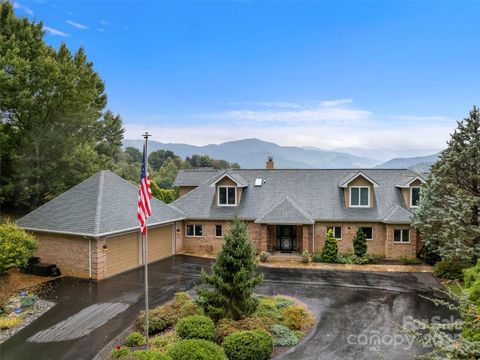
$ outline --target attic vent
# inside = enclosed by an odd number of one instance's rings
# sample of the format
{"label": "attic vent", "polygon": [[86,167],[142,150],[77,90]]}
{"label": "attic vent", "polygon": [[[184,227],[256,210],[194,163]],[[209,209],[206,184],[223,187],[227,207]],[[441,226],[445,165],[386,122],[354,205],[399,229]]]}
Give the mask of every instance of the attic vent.
{"label": "attic vent", "polygon": [[255,179],[255,186],[259,187],[262,186],[263,182],[263,179],[262,178],[259,178]]}

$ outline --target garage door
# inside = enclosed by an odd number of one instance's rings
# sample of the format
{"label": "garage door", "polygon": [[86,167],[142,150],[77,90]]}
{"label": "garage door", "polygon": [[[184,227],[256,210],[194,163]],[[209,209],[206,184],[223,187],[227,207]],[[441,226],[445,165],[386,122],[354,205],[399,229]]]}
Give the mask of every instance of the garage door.
{"label": "garage door", "polygon": [[108,248],[106,255],[106,274],[109,276],[131,269],[139,265],[139,253],[138,248],[139,244],[138,240],[137,233],[131,233],[106,239],[106,244]]}
{"label": "garage door", "polygon": [[160,227],[151,229],[148,230],[148,261],[150,262],[154,261],[173,255],[172,237],[173,235],[173,227],[172,224]]}

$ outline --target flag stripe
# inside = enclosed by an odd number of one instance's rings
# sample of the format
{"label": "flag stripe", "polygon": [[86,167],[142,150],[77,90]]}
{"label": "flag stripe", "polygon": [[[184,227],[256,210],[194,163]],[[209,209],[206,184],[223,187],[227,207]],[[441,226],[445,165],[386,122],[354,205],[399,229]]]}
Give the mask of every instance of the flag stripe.
{"label": "flag stripe", "polygon": [[140,229],[143,234],[146,234],[147,229],[146,226],[146,222],[149,216],[151,216],[151,207],[150,200],[153,196],[151,191],[150,180],[148,173],[148,168],[145,159],[146,159],[145,148],[144,146],[143,153],[143,160],[142,165],[141,176],[139,185],[139,189],[137,211],[137,218],[140,224]]}

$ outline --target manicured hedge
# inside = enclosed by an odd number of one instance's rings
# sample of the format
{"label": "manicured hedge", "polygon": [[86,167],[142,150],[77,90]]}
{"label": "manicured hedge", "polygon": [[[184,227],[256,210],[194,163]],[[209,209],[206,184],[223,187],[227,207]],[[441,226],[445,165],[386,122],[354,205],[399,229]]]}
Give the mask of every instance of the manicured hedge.
{"label": "manicured hedge", "polygon": [[183,339],[201,339],[213,341],[215,337],[215,327],[213,322],[211,318],[205,316],[199,315],[193,315],[180,319],[176,326],[176,331],[179,336]]}
{"label": "manicured hedge", "polygon": [[186,339],[188,340],[183,340],[176,344],[168,353],[172,360],[228,360],[223,349],[219,346],[212,342],[206,340],[198,339]]}
{"label": "manicured hedge", "polygon": [[229,360],[268,360],[273,350],[273,338],[268,332],[261,330],[245,330],[243,331],[239,331],[225,337],[222,345]]}

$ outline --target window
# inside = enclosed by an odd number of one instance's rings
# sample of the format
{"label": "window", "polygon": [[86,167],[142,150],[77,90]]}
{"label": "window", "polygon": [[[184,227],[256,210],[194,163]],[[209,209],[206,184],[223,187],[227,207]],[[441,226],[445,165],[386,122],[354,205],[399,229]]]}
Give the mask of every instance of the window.
{"label": "window", "polygon": [[361,227],[362,230],[365,235],[367,241],[368,240],[373,240],[373,231],[372,227]]}
{"label": "window", "polygon": [[410,196],[410,207],[418,207],[418,206],[420,202],[420,187],[411,187]]}
{"label": "window", "polygon": [[201,237],[203,234],[203,225],[199,224],[187,224],[186,227],[186,235],[192,237]]}
{"label": "window", "polygon": [[394,229],[394,237],[393,241],[397,243],[409,243],[410,241],[409,230],[407,229]]}
{"label": "window", "polygon": [[236,204],[236,187],[232,186],[222,186],[218,188],[218,205],[221,206],[235,206]]}
{"label": "window", "polygon": [[217,237],[221,237],[223,236],[223,232],[222,225],[215,225],[215,236]]}
{"label": "window", "polygon": [[334,226],[332,227],[327,227],[327,231],[332,230],[334,234],[334,236],[337,240],[341,240],[342,238],[342,227],[338,226]]}
{"label": "window", "polygon": [[368,187],[350,187],[350,206],[353,207],[369,207],[370,205],[370,188]]}

